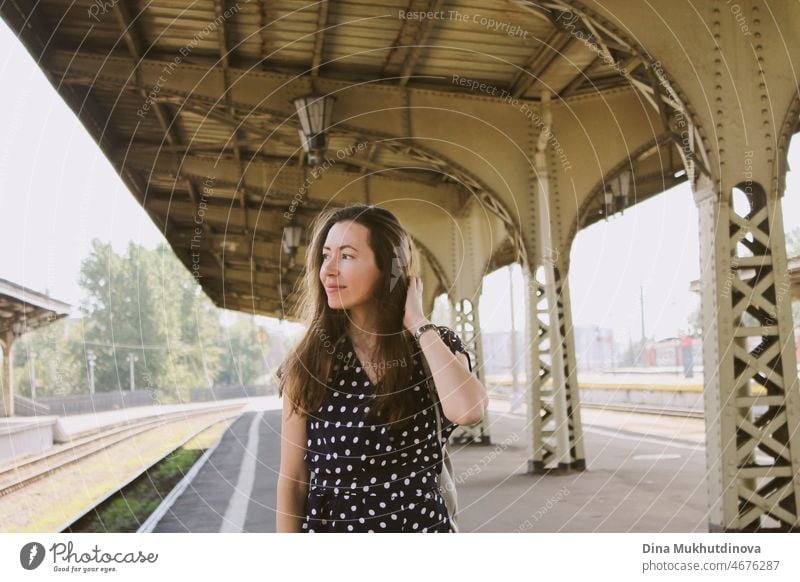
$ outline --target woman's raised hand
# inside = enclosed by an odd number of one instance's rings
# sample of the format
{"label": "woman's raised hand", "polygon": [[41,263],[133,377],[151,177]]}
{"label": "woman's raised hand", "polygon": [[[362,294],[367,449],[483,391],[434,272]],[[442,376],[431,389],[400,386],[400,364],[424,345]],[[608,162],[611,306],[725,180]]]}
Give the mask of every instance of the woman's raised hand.
{"label": "woman's raised hand", "polygon": [[417,277],[410,277],[409,280],[403,322],[404,327],[414,334],[418,327],[423,324],[429,322],[425,316],[423,306],[423,284],[421,278]]}

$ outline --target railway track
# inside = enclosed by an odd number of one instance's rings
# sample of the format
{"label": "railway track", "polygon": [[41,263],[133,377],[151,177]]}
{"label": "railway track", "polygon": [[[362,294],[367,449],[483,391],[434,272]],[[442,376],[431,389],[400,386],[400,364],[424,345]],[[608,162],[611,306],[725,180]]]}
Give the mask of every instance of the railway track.
{"label": "railway track", "polygon": [[704,413],[695,410],[675,408],[662,408],[649,406],[635,405],[616,405],[586,403],[582,402],[581,407],[620,412],[629,412],[665,416],[686,417],[690,418],[705,419]]}
{"label": "railway track", "polygon": [[172,422],[212,415],[218,416],[221,411],[237,409],[235,415],[239,415],[240,404],[233,407],[219,408],[214,410],[184,411],[164,414],[154,418],[148,418],[138,421],[133,421],[125,425],[74,439],[68,443],[38,454],[27,457],[16,463],[0,467],[0,497],[10,494],[61,469],[82,461],[93,455],[140,434],[154,430]]}
{"label": "railway track", "polygon": [[[581,402],[580,405],[582,407],[619,412],[628,412],[654,415],[696,418],[703,419],[705,414],[701,411],[671,407],[668,408],[642,405],[628,404],[601,404]],[[503,394],[492,393],[491,398],[499,400],[510,400],[510,396]],[[522,413],[513,413],[517,415]]]}
{"label": "railway track", "polygon": [[102,498],[98,500],[80,514],[73,518],[56,530],[58,533],[70,533],[73,527],[95,511],[100,506],[133,483],[164,460],[197,436],[217,424],[226,422],[239,416],[242,412],[239,410],[222,418],[217,417],[193,432],[176,446],[160,457],[143,470]]}

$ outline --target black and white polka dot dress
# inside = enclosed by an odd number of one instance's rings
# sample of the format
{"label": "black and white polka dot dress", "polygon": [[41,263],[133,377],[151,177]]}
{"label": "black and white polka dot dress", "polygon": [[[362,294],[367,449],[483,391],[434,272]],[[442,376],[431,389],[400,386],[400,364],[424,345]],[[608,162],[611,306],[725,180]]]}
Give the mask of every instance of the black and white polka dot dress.
{"label": "black and white polka dot dress", "polygon": [[[329,395],[318,411],[307,418],[307,448],[304,461],[310,475],[306,514],[302,527],[303,532],[452,532],[448,512],[438,488],[437,478],[442,466],[441,445],[437,443],[436,420],[432,399],[424,381],[425,373],[419,360],[422,351],[413,359],[415,383],[410,389],[418,393],[418,410],[405,427],[389,431],[382,423],[369,424],[363,419],[375,390],[345,335],[336,346],[342,360],[335,363],[332,377],[328,379]],[[439,334],[453,352],[467,353],[460,339],[451,329],[440,327]],[[442,445],[457,426],[446,418],[437,399],[442,421]]]}

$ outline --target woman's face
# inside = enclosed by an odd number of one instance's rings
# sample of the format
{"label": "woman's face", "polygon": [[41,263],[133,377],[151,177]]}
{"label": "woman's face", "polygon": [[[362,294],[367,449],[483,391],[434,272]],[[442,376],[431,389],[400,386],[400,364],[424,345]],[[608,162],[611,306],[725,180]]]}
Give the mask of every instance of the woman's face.
{"label": "woman's face", "polygon": [[369,234],[368,228],[352,221],[340,221],[332,226],[323,245],[320,279],[325,289],[329,307],[333,309],[352,309],[366,304],[374,298],[374,291],[381,274],[375,262],[374,254],[368,242]]}

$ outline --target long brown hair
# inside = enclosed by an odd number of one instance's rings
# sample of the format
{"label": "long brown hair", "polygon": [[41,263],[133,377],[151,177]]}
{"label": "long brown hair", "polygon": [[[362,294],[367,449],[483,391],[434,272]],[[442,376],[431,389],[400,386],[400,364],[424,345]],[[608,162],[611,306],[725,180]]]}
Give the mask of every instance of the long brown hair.
{"label": "long brown hair", "polygon": [[377,311],[377,360],[385,365],[384,372],[375,388],[375,399],[368,402],[370,408],[365,417],[373,422],[379,420],[396,428],[408,421],[415,410],[414,393],[410,388],[414,370],[414,357],[422,357],[411,334],[402,325],[409,277],[416,276],[417,252],[412,239],[391,211],[372,205],[356,204],[347,207],[331,209],[319,215],[314,224],[305,262],[305,282],[299,301],[296,315],[307,327],[306,333],[281,364],[279,371],[279,395],[290,398],[293,412],[312,415],[321,407],[329,393],[335,361],[342,359],[342,343],[345,338],[349,316],[346,309],[331,309],[319,275],[322,263],[323,245],[332,226],[340,221],[351,221],[365,226],[369,231],[368,241],[381,275],[376,287]]}

